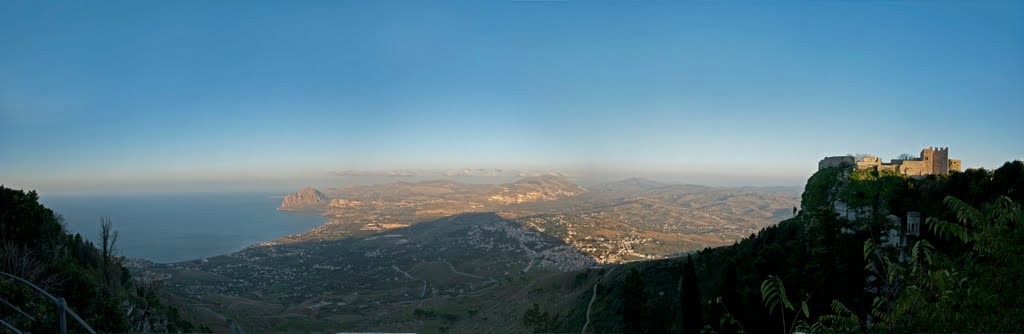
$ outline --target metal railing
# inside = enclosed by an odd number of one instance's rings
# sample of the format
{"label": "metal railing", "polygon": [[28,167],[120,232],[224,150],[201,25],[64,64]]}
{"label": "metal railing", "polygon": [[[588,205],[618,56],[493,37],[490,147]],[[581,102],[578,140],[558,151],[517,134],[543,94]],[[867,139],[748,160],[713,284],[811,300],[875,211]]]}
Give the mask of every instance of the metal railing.
{"label": "metal railing", "polygon": [[[67,334],[67,322],[66,318],[68,314],[74,319],[89,333],[96,334],[94,330],[72,310],[68,307],[65,299],[56,297],[50,294],[41,288],[28,281],[17,276],[0,271],[0,275],[11,279],[18,283],[24,284],[34,289],[56,304],[58,309],[58,315],[60,334]],[[29,315],[16,306],[0,298],[3,303],[12,308],[18,313],[26,317],[32,321],[35,321],[35,318]],[[0,319],[0,325],[3,325],[17,334],[24,334],[19,330],[9,323]]]}

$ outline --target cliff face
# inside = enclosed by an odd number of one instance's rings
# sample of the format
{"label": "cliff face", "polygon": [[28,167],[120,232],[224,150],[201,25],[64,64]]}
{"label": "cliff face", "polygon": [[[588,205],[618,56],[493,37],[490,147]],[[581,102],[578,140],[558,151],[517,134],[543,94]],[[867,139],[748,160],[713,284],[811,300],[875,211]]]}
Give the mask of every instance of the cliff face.
{"label": "cliff face", "polygon": [[278,210],[301,211],[310,211],[325,210],[330,202],[329,198],[319,191],[311,187],[307,187],[299,191],[289,195],[284,198]]}

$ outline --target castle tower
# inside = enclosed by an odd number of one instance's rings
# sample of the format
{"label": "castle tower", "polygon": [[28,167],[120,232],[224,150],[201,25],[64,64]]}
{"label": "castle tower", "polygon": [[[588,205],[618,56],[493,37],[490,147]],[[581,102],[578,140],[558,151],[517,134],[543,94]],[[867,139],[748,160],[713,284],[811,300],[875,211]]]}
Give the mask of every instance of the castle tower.
{"label": "castle tower", "polygon": [[925,163],[925,167],[926,169],[923,174],[943,174],[947,173],[949,169],[948,152],[948,148],[937,147],[939,148],[928,147],[928,148],[922,150],[921,154],[921,158]]}
{"label": "castle tower", "polygon": [[948,152],[948,147],[943,147],[941,148],[935,148],[933,155],[932,168],[932,174],[944,174],[948,173],[949,169]]}
{"label": "castle tower", "polygon": [[920,159],[925,162],[925,169],[921,171],[921,174],[931,174],[933,165],[934,150],[931,146],[922,150],[920,154]]}

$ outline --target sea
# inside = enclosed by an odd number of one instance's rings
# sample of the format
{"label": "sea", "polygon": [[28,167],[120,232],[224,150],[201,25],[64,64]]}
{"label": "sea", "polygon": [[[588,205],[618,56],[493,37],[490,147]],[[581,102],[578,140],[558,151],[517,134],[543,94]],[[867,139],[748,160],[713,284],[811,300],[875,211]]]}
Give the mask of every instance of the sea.
{"label": "sea", "polygon": [[180,194],[111,195],[69,195],[41,196],[40,200],[46,206],[62,216],[70,233],[78,233],[95,243],[99,235],[101,217],[109,217],[119,236],[115,246],[120,254],[132,258],[139,258],[161,263],[171,263],[199,259],[232,253],[255,244],[310,230],[324,223],[326,219],[313,212],[293,212],[276,210],[284,194],[268,193],[186,193]]}

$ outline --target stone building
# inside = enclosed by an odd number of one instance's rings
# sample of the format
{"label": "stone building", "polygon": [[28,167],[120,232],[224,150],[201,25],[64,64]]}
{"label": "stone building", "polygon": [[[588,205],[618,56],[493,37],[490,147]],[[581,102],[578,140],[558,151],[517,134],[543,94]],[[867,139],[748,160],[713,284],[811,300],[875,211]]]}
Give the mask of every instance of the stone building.
{"label": "stone building", "polygon": [[832,167],[851,167],[855,165],[856,161],[854,157],[850,156],[835,156],[833,157],[827,157],[819,161],[818,166],[819,170]]}
{"label": "stone building", "polygon": [[893,159],[888,163],[884,163],[877,157],[870,156],[856,162],[852,156],[827,157],[819,162],[819,170],[825,168],[843,166],[856,166],[857,169],[874,169],[880,171],[896,171],[902,174],[910,176],[919,176],[941,174],[945,174],[951,171],[961,171],[961,160],[949,159],[948,154],[948,148],[941,147],[937,148],[929,147],[922,150],[918,158],[910,159]]}
{"label": "stone building", "polygon": [[960,171],[962,161],[948,158],[948,148],[941,147],[937,148],[930,147],[922,150],[919,157],[915,159],[902,160],[896,159],[892,160],[890,164],[895,166],[900,173],[911,176],[918,176],[940,174],[945,174],[951,171]]}
{"label": "stone building", "polygon": [[861,161],[856,161],[856,167],[859,169],[876,169],[880,171],[890,170],[893,171],[898,171],[898,165],[883,163],[880,158],[871,156],[867,156]]}
{"label": "stone building", "polygon": [[920,212],[912,211],[907,213],[907,217],[906,236],[913,236],[917,237],[920,236],[921,220],[921,216]]}

